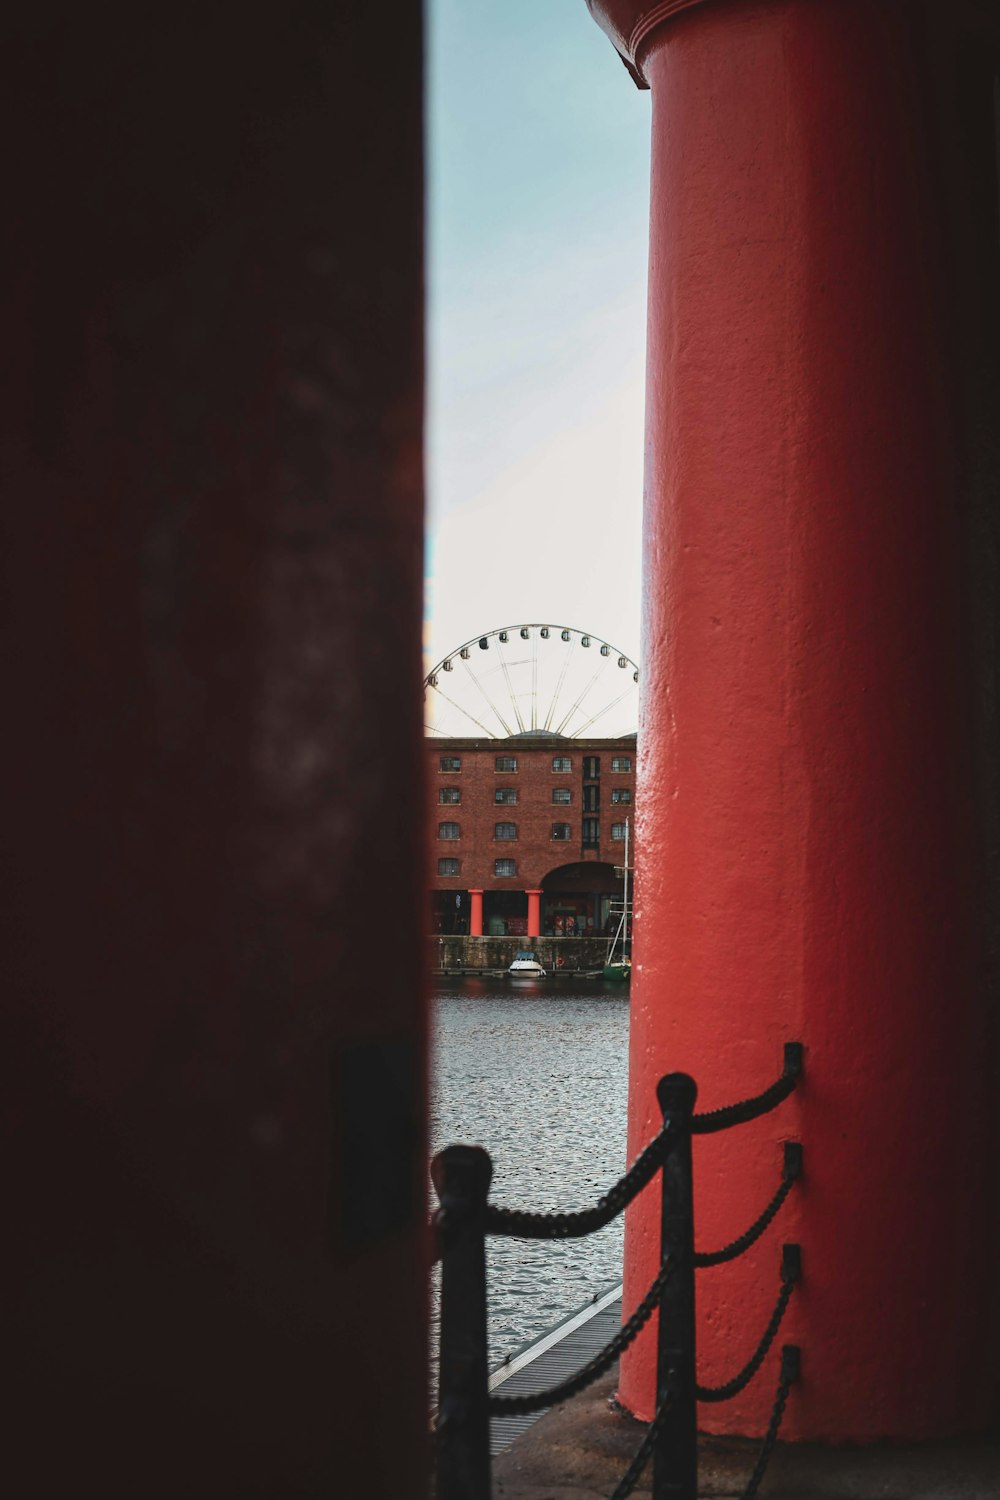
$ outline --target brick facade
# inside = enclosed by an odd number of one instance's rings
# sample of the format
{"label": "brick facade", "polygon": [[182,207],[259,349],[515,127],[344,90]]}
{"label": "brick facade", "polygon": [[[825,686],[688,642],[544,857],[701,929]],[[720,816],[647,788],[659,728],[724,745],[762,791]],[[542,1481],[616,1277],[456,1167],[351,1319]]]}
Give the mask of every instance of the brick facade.
{"label": "brick facade", "polygon": [[[469,931],[470,891],[483,891],[484,932],[519,934],[528,916],[528,891],[541,891],[541,932],[603,932],[608,922],[608,899],[620,893],[621,885],[612,870],[624,862],[624,839],[614,836],[628,818],[634,828],[636,739],[634,735],[611,739],[569,740],[551,736],[519,736],[508,739],[438,738],[426,740],[430,783],[429,820],[431,931]],[[513,825],[514,838],[497,837],[497,824]],[[497,860],[513,861],[512,874],[497,873]],[[457,873],[445,873],[441,860],[457,860]],[[569,826],[568,838],[554,836],[554,825]],[[447,837],[441,825],[457,825],[458,837]],[[497,769],[506,757],[516,762],[516,770]],[[558,760],[569,760],[569,770],[552,769]],[[569,801],[553,801],[554,792],[569,793]],[[497,793],[515,795],[516,801],[497,801]],[[448,761],[458,761],[458,769],[448,769]]]}

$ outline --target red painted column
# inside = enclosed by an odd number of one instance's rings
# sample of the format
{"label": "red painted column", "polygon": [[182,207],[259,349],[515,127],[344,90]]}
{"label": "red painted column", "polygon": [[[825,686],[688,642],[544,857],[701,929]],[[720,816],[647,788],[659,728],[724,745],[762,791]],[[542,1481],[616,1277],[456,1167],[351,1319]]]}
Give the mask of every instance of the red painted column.
{"label": "red painted column", "polygon": [[[630,1157],[656,1129],[655,1079],[668,1069],[692,1072],[706,1110],[757,1092],[778,1073],[783,1041],[805,1042],[808,1079],[801,1094],[766,1119],[694,1143],[697,1245],[713,1250],[750,1225],[777,1186],[782,1140],[803,1140],[807,1176],[765,1238],[737,1262],[698,1273],[699,1379],[712,1385],[733,1376],[755,1348],[776,1296],[781,1240],[801,1241],[805,1276],[778,1339],[803,1345],[804,1382],[788,1404],[786,1435],[835,1439],[924,1436],[973,1429],[995,1416],[983,1317],[986,1253],[985,1018],[973,981],[960,539],[940,317],[941,207],[935,196],[925,80],[935,65],[906,3],[595,4],[591,5],[653,94],[645,541],[644,662],[631,1053]],[[760,1432],[774,1397],[776,1357],[734,1402],[700,1407],[700,1424],[713,1431]],[[650,1193],[627,1221],[626,1311],[644,1294],[655,1270],[659,1204]],[[641,1417],[652,1415],[654,1335],[648,1330],[622,1363],[621,1398]]]}
{"label": "red painted column", "polygon": [[542,893],[541,889],[526,891],[528,902],[527,931],[527,937],[540,938],[540,898]]}
{"label": "red painted column", "polygon": [[483,889],[470,889],[469,893],[470,899],[470,921],[469,932],[470,936],[479,937],[483,935]]}

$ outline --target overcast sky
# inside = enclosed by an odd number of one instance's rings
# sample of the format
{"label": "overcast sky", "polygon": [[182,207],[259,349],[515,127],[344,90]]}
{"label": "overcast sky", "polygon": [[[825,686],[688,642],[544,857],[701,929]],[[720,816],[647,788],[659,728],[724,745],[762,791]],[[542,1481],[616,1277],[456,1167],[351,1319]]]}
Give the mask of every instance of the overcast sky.
{"label": "overcast sky", "polygon": [[427,650],[432,663],[468,638],[494,627],[534,621],[582,627],[637,657],[650,96],[638,90],[580,0],[429,0],[429,304]]}

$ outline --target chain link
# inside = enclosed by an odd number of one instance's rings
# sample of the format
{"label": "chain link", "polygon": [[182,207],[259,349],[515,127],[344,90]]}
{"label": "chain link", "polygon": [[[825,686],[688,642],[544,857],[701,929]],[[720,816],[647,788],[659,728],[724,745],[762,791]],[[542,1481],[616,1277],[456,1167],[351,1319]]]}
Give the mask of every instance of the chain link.
{"label": "chain link", "polygon": [[[694,1265],[700,1268],[711,1267],[736,1258],[752,1245],[765,1231],[779,1211],[794,1183],[801,1173],[801,1149],[796,1142],[786,1145],[785,1162],[781,1183],[764,1211],[745,1233],[716,1252],[694,1252]],[[789,1152],[788,1146],[798,1148]]]}
{"label": "chain link", "polygon": [[491,1234],[536,1239],[559,1239],[583,1237],[603,1227],[617,1217],[648,1183],[660,1167],[670,1145],[675,1126],[665,1124],[619,1181],[590,1208],[577,1212],[542,1214],[509,1209],[490,1204],[486,1211],[486,1231]]}
{"label": "chain link", "polygon": [[703,1402],[721,1402],[729,1399],[744,1389],[759,1369],[771,1346],[779,1328],[798,1277],[797,1257],[789,1259],[787,1253],[792,1247],[786,1247],[786,1256],[781,1273],[782,1285],[768,1324],[754,1354],[743,1369],[726,1384],[716,1387],[695,1386],[697,1399]]}
{"label": "chain link", "polygon": [[609,1500],[625,1500],[631,1495],[645,1468],[659,1432],[671,1404],[672,1398],[668,1396],[655,1414],[631,1463],[611,1496]]}
{"label": "chain link", "polygon": [[[496,1235],[535,1239],[560,1239],[584,1237],[604,1227],[620,1214],[648,1183],[661,1165],[671,1143],[671,1134],[677,1127],[669,1121],[650,1142],[622,1178],[590,1208],[573,1212],[546,1214],[511,1209],[491,1204],[486,1209],[486,1232]],[[785,1068],[781,1078],[760,1094],[742,1102],[691,1117],[691,1131],[695,1134],[713,1133],[756,1118],[774,1108],[793,1091],[802,1071],[802,1044],[786,1044]],[[446,1230],[446,1222],[438,1217],[439,1226]],[[720,1259],[732,1258],[719,1252]]]}
{"label": "chain link", "polygon": [[785,1061],[782,1076],[761,1093],[746,1100],[714,1110],[694,1115],[691,1122],[692,1134],[714,1133],[757,1118],[773,1109],[792,1093],[802,1074],[802,1046],[798,1043],[788,1043],[785,1048]]}
{"label": "chain link", "polygon": [[799,1350],[797,1346],[785,1346],[782,1352],[782,1362],[779,1382],[769,1424],[755,1466],[739,1500],[754,1500],[766,1471],[776,1443],[790,1388],[799,1378]]}
{"label": "chain link", "polygon": [[583,1390],[607,1371],[636,1338],[656,1307],[661,1293],[674,1271],[675,1262],[668,1258],[661,1267],[648,1292],[629,1319],[605,1347],[575,1374],[559,1384],[541,1392],[512,1397],[489,1396],[488,1408],[491,1415],[522,1415],[547,1409],[563,1402]]}

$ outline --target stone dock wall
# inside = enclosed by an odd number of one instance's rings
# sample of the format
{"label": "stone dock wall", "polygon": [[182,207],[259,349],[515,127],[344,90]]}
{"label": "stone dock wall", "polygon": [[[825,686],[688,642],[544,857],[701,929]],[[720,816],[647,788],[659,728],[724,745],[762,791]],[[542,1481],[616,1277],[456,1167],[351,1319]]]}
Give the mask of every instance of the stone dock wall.
{"label": "stone dock wall", "polygon": [[431,972],[448,974],[465,972],[480,973],[507,969],[519,951],[530,950],[549,972],[591,972],[601,969],[605,961],[608,944],[608,938],[546,937],[533,939],[514,937],[435,936],[428,939]]}

